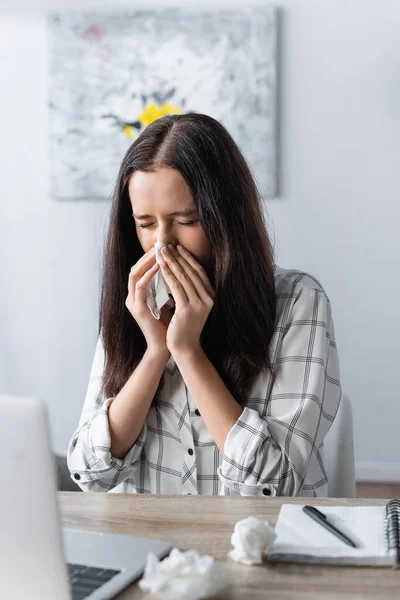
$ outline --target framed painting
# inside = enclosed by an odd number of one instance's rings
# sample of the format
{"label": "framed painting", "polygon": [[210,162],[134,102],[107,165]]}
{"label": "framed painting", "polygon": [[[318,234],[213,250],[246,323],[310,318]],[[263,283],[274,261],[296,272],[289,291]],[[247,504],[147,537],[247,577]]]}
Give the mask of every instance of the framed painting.
{"label": "framed painting", "polygon": [[277,16],[276,7],[268,5],[236,10],[203,10],[187,9],[137,10],[133,12],[97,13],[80,12],[52,13],[48,15],[49,68],[49,133],[51,196],[60,199],[108,199],[112,192],[121,160],[130,145],[150,123],[164,115],[191,112],[208,114],[221,122],[234,138],[250,165],[263,197],[272,197],[276,190],[276,146]]}

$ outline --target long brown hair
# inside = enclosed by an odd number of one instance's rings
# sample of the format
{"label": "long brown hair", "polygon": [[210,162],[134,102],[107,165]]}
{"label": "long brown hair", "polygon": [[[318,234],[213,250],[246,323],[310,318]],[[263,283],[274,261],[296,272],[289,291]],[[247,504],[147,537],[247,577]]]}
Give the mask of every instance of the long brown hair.
{"label": "long brown hair", "polygon": [[144,253],[137,236],[128,191],[128,181],[135,171],[153,171],[161,166],[175,169],[183,176],[192,194],[201,224],[208,238],[214,260],[212,281],[215,291],[214,305],[201,335],[202,348],[237,401],[243,403],[255,379],[263,369],[271,370],[269,348],[274,329],[276,308],[274,281],[273,253],[263,216],[260,197],[249,167],[235,142],[225,128],[216,120],[206,115],[190,113],[163,117],[146,128],[128,150],[121,164],[113,196],[105,248],[99,326],[105,350],[105,367],[103,381],[103,392],[106,397],[115,396],[121,389],[141,359],[146,349],[146,341],[139,327],[125,305],[128,277],[131,268]]}

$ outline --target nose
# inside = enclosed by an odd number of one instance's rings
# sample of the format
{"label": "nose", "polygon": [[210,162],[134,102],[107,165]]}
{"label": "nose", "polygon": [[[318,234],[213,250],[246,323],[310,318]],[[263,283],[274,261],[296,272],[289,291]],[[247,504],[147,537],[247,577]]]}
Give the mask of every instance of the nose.
{"label": "nose", "polygon": [[166,245],[171,244],[175,247],[178,243],[178,240],[176,238],[175,232],[173,228],[169,222],[160,221],[154,231],[154,243],[159,242],[163,243]]}
{"label": "nose", "polygon": [[160,232],[156,237],[155,243],[156,242],[160,242],[165,244],[166,245],[171,244],[174,246],[177,244],[177,240],[174,239],[174,236],[167,232]]}

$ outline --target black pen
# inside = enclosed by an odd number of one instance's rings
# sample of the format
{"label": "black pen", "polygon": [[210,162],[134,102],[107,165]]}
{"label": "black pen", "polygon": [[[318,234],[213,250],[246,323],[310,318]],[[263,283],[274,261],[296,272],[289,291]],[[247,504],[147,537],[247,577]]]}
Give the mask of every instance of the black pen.
{"label": "black pen", "polygon": [[352,547],[357,548],[356,544],[327,520],[327,516],[314,507],[306,505],[308,506],[303,506],[303,512],[311,518],[344,542]]}

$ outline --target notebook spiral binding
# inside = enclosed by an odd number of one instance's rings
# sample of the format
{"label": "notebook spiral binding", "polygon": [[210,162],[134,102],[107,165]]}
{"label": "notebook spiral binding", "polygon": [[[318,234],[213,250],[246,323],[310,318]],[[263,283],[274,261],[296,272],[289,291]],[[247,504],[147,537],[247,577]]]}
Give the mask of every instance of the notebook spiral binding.
{"label": "notebook spiral binding", "polygon": [[400,499],[393,499],[388,502],[386,506],[386,530],[387,546],[389,551],[394,550],[396,553],[396,567],[400,566]]}

